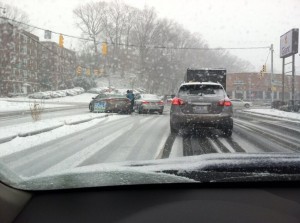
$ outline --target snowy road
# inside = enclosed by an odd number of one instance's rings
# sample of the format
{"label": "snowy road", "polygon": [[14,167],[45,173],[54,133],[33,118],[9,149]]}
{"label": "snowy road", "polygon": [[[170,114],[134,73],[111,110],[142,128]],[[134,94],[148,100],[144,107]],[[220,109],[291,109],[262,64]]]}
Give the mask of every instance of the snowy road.
{"label": "snowy road", "polygon": [[[11,169],[24,176],[30,176],[45,173],[49,173],[78,166],[90,165],[100,163],[106,163],[126,161],[145,160],[199,155],[209,153],[234,153],[239,152],[243,153],[280,152],[300,152],[300,127],[298,123],[254,117],[242,117],[234,118],[234,131],[231,138],[224,138],[218,130],[208,130],[201,133],[184,133],[176,135],[170,133],[169,124],[169,115],[167,111],[162,115],[153,114],[151,115],[115,115],[116,119],[107,117],[102,119],[96,120],[94,125],[80,131],[73,132],[72,134],[58,138],[44,144],[36,145],[32,148],[15,152],[1,157],[0,161],[4,163]],[[43,134],[51,134],[49,133],[43,133],[38,137],[43,137]],[[60,131],[59,128],[53,131]]]}

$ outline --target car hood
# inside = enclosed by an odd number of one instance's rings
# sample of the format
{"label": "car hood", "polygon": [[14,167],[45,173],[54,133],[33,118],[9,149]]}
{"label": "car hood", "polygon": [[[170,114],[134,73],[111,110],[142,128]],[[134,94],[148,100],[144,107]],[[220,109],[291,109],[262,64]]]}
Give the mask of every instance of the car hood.
{"label": "car hood", "polygon": [[155,184],[186,183],[205,183],[259,181],[300,181],[300,155],[291,153],[253,154],[238,154],[210,154],[198,156],[146,161],[128,162],[97,164],[86,166],[81,166],[70,169],[52,172],[45,172],[33,177],[24,177],[20,176],[0,164],[0,179],[5,183],[15,188],[27,190],[46,190],[75,188],[126,185]]}

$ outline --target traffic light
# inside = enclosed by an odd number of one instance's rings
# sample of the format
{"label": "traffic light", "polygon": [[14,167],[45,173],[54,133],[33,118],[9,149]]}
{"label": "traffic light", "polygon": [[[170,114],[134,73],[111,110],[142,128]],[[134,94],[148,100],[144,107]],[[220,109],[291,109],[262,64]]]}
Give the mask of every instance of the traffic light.
{"label": "traffic light", "polygon": [[79,65],[76,70],[77,75],[81,75],[82,69]]}
{"label": "traffic light", "polygon": [[108,47],[107,48],[107,43],[102,43],[102,55],[107,55]]}
{"label": "traffic light", "polygon": [[62,49],[64,46],[64,38],[62,34],[60,34],[59,39],[59,45]]}
{"label": "traffic light", "polygon": [[266,73],[266,65],[263,65],[262,72],[265,73]]}
{"label": "traffic light", "polygon": [[87,68],[86,71],[86,76],[90,76],[91,72],[89,68]]}

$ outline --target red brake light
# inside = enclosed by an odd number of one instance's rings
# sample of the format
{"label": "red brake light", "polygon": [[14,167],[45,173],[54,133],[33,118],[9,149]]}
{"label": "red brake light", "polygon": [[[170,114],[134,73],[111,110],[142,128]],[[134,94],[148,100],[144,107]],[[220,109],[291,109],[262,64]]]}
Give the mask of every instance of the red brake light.
{"label": "red brake light", "polygon": [[231,101],[225,100],[220,100],[218,103],[219,106],[223,106],[227,107],[232,106],[232,105]]}
{"label": "red brake light", "polygon": [[174,99],[173,97],[172,104],[173,105],[183,105],[184,103],[185,102],[181,99],[176,97]]}
{"label": "red brake light", "polygon": [[149,102],[147,101],[142,101],[142,104],[149,104]]}
{"label": "red brake light", "polygon": [[164,105],[164,102],[162,101],[161,101],[156,104],[163,105]]}

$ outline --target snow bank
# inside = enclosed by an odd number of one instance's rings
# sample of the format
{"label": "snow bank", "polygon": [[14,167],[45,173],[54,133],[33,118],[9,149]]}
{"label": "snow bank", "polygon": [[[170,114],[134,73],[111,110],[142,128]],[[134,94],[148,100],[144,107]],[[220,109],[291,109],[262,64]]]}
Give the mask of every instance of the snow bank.
{"label": "snow bank", "polygon": [[287,112],[274,109],[251,109],[244,112],[247,112],[266,115],[277,117],[290,119],[299,120],[300,122],[300,113]]}
{"label": "snow bank", "polygon": [[[93,99],[91,98],[97,96],[97,94],[89,93],[84,93],[79,95],[73,96],[68,96],[59,98],[55,98],[47,99],[42,100],[44,104],[46,105],[47,104],[50,106],[48,103],[60,103],[64,104],[65,103],[69,104],[84,103],[88,103]],[[31,102],[35,101],[40,102],[41,100],[42,99],[31,99],[26,97],[22,98],[23,97],[19,97],[17,98],[0,98],[0,101],[1,103],[6,101],[7,102],[17,103],[22,102]]]}
{"label": "snow bank", "polygon": [[[32,103],[28,102],[12,102],[8,101],[0,100],[0,112],[17,111],[29,111],[30,109],[30,103],[32,106]],[[49,108],[53,108],[69,106],[71,105],[57,104],[45,104],[45,103],[41,106],[45,109]]]}
{"label": "snow bank", "polygon": [[[36,131],[40,128],[44,128],[53,126],[61,124],[61,127],[50,131],[45,132],[40,134],[27,137],[16,137],[11,141],[1,144],[0,145],[0,157],[4,156],[20,151],[32,148],[34,146],[48,142],[59,138],[85,129],[93,126],[97,124],[103,120],[96,119],[76,125],[64,125],[64,122],[68,122],[76,120],[76,117],[70,117],[72,118],[58,119],[54,119],[36,122],[34,123],[26,123],[11,127],[0,128],[0,132],[1,138],[5,135],[3,134],[9,135],[22,133],[22,132]],[[90,114],[92,118],[98,118],[103,117],[108,114]],[[127,117],[125,116],[109,116],[108,119],[113,120]],[[79,117],[78,120],[83,119]]]}

